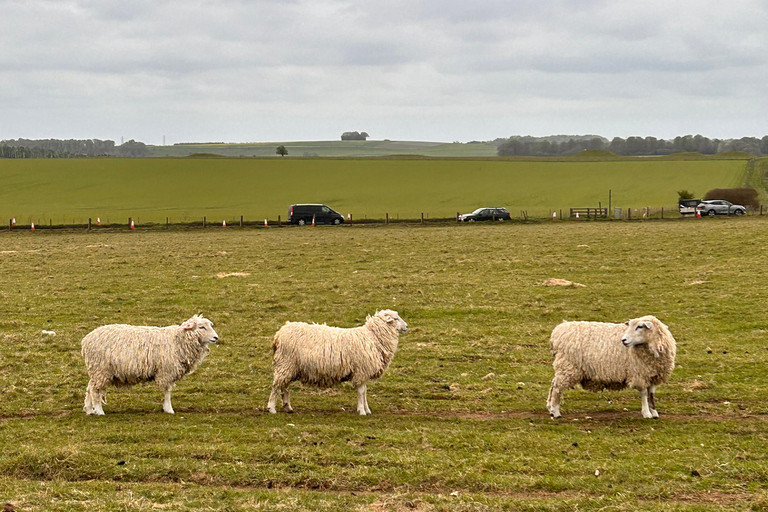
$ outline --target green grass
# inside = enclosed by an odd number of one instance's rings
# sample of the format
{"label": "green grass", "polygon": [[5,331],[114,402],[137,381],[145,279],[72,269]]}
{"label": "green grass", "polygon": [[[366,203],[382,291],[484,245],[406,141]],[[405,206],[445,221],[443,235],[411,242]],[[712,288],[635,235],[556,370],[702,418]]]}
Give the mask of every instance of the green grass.
{"label": "green grass", "polygon": [[[239,510],[686,510],[759,510],[767,506],[768,456],[763,448],[768,440],[768,352],[763,255],[768,239],[765,217],[675,221],[370,227],[62,233],[0,232],[0,385],[0,500],[13,502],[18,510]],[[658,387],[659,421],[642,420],[636,392],[565,392],[560,422],[549,420],[544,403],[552,373],[547,337],[562,319],[620,321],[650,312],[667,323],[678,340],[678,365],[669,384]],[[355,392],[347,385],[328,391],[292,385],[295,415],[264,413],[270,385],[270,336],[288,319],[352,326],[380,307],[396,309],[411,325],[387,374],[368,388],[372,417],[354,416]],[[214,321],[221,340],[197,372],[181,381],[174,392],[174,417],[161,412],[162,392],[150,385],[108,392],[104,418],[86,417],[81,410],[87,379],[79,351],[80,338],[99,325],[119,322],[153,325],[176,324],[199,311]],[[583,283],[587,288],[544,287],[541,282],[553,276]],[[57,337],[42,336],[42,329],[57,331]]]}
{"label": "green grass", "polygon": [[0,160],[0,220],[15,217],[20,224],[86,224],[88,217],[111,223],[126,223],[129,217],[141,222],[199,222],[206,216],[209,222],[238,221],[241,215],[248,221],[285,218],[290,203],[326,203],[343,214],[351,213],[355,219],[383,219],[387,213],[392,218],[450,218],[481,206],[506,206],[515,218],[525,209],[531,217],[546,217],[552,209],[567,212],[569,207],[606,206],[612,190],[612,205],[625,208],[660,207],[676,209],[677,190],[686,189],[702,196],[709,189],[742,185],[745,179],[748,160],[615,159],[591,161],[581,159],[567,161],[480,159],[251,159],[205,158],[197,159],[91,159],[69,160]]}

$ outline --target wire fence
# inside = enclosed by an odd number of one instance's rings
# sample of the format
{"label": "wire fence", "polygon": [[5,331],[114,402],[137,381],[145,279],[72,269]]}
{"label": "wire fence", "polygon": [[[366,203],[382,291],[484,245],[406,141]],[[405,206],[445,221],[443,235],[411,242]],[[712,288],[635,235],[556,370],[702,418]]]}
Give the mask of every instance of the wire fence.
{"label": "wire fence", "polygon": [[[119,221],[97,218],[89,218],[85,221],[74,219],[71,223],[53,222],[53,218],[29,218],[23,223],[18,223],[16,217],[8,220],[8,230],[45,230],[84,229],[89,231],[100,229],[170,229],[185,228],[189,229],[226,228],[280,228],[295,224],[279,216],[272,218],[250,219],[242,216],[219,220],[209,219],[206,215],[196,220],[166,218],[164,222],[149,221],[143,223],[140,218],[128,217]],[[550,209],[548,214],[542,217],[529,215],[527,210],[520,210],[519,216],[512,216],[507,222],[578,221],[600,221],[698,218],[698,214],[692,213],[682,214],[677,206],[653,207],[631,208],[614,207],[610,209],[602,207],[583,207],[564,209]],[[348,213],[341,225],[351,226],[358,225],[418,224],[422,225],[435,224],[464,223],[458,211],[454,217],[432,217],[427,213],[403,216],[398,213],[391,214],[386,212],[381,216],[370,217],[364,214],[360,219]],[[746,216],[763,216],[768,214],[768,206],[760,205],[759,209],[748,208]],[[312,221],[305,224],[318,226],[324,223]],[[495,221],[503,222],[502,218]]]}

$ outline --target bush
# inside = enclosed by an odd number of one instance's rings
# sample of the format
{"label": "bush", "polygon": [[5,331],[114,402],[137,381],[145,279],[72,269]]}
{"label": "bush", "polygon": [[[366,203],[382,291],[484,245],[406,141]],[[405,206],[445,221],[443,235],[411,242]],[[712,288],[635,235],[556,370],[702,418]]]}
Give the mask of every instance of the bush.
{"label": "bush", "polygon": [[759,208],[760,206],[758,199],[758,192],[751,188],[732,188],[728,189],[713,189],[707,192],[703,199],[706,200],[713,200],[717,199],[730,201],[732,203],[741,205],[755,209]]}

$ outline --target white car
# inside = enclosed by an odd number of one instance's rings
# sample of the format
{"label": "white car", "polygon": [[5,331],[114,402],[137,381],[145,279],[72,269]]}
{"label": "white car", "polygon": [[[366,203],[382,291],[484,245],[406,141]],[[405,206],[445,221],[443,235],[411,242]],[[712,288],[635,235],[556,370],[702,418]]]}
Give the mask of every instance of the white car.
{"label": "white car", "polygon": [[717,215],[733,215],[740,216],[746,213],[746,208],[741,205],[737,205],[725,200],[707,200],[701,202],[696,206],[696,210],[702,215],[714,216]]}

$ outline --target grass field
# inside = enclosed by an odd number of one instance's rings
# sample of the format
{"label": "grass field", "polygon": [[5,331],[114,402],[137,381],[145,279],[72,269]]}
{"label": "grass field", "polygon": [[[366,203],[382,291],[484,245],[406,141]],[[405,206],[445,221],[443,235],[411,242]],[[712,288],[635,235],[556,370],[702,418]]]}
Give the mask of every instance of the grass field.
{"label": "grass field", "polygon": [[150,157],[183,157],[195,154],[214,154],[230,157],[279,157],[276,153],[277,145],[284,145],[288,151],[288,157],[314,156],[327,157],[375,157],[407,154],[434,157],[496,157],[498,148],[493,143],[451,143],[408,141],[373,140],[365,141],[338,141],[263,142],[259,143],[225,144],[188,144],[168,146],[149,146]]}
{"label": "grass field", "polygon": [[[57,232],[0,232],[0,381],[0,499],[22,510],[435,510],[647,511],[761,510],[768,506],[768,376],[764,370],[768,361],[767,282],[763,277],[768,220],[755,218],[674,221],[370,227],[220,230]],[[552,374],[548,332],[563,319],[620,321],[650,312],[667,323],[678,340],[678,364],[669,384],[658,387],[659,421],[641,419],[638,395],[630,391],[594,394],[575,389],[564,394],[562,420],[550,421],[544,406]],[[264,413],[270,385],[270,336],[288,319],[354,326],[379,307],[396,309],[411,325],[388,372],[368,389],[373,417],[354,415],[355,392],[347,386],[325,391],[293,385],[294,415]],[[109,391],[104,418],[86,417],[81,410],[87,377],[79,353],[80,338],[98,325],[120,322],[153,325],[175,324],[200,311],[214,321],[221,340],[196,373],[179,382],[174,395],[175,416],[161,413],[162,392],[151,386]],[[583,283],[585,288],[541,286],[551,276]],[[42,329],[57,331],[55,338],[41,335]]]}
{"label": "grass field", "polygon": [[617,159],[593,161],[575,160],[570,161],[475,159],[170,159],[156,159],[0,160],[0,220],[15,217],[20,224],[86,224],[88,217],[112,223],[126,223],[129,217],[141,222],[199,222],[206,216],[209,222],[234,221],[244,216],[246,221],[285,218],[290,203],[326,203],[343,214],[351,213],[355,219],[374,218],[383,219],[387,213],[393,218],[450,218],[482,206],[506,206],[515,218],[525,209],[530,216],[546,217],[551,209],[567,211],[568,207],[607,206],[612,190],[612,205],[625,208],[659,207],[676,208],[678,190],[686,189],[702,196],[708,189],[741,185],[745,180],[749,160],[743,159]]}

